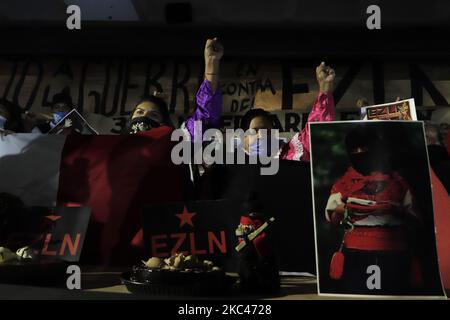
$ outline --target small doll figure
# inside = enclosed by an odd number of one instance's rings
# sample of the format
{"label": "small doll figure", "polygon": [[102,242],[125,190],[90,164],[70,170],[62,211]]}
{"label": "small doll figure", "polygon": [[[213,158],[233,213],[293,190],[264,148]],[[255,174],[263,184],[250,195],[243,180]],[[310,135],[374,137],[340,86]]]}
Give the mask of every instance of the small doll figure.
{"label": "small doll figure", "polygon": [[248,214],[241,216],[239,225],[236,230],[236,235],[238,239],[239,243],[236,248],[239,258],[239,271],[241,289],[246,292],[259,293],[275,293],[279,290],[280,286],[279,270],[276,261],[276,256],[270,242],[266,229],[270,223],[274,221],[274,217],[266,221],[262,213],[262,205],[258,200],[250,199],[244,205],[245,209]]}

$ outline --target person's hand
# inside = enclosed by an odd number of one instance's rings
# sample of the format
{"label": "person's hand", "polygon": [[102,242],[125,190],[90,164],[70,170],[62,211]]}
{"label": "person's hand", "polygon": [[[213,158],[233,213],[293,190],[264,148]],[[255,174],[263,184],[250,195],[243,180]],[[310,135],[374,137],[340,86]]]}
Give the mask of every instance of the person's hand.
{"label": "person's hand", "polygon": [[358,108],[362,108],[368,106],[369,104],[368,100],[364,97],[362,97],[357,100],[356,105]]}
{"label": "person's hand", "polygon": [[332,225],[337,226],[343,221],[345,214],[346,207],[345,204],[340,204],[342,205],[338,205],[332,212],[330,209],[329,214],[330,222]]}
{"label": "person's hand", "polygon": [[72,126],[73,125],[72,120],[67,118],[68,119],[65,119],[64,127],[65,127],[67,128]]}
{"label": "person's hand", "polygon": [[333,89],[333,85],[335,77],[335,71],[330,67],[325,65],[325,62],[322,62],[316,69],[316,77],[319,85],[320,91],[321,92],[326,92],[331,93]]}
{"label": "person's hand", "polygon": [[344,215],[346,207],[345,208],[345,204],[340,204],[342,205],[338,205],[335,209],[334,211],[339,214]]}
{"label": "person's hand", "polygon": [[222,45],[216,38],[213,39],[207,39],[205,46],[204,52],[205,60],[206,63],[210,62],[221,61],[219,60],[223,57],[224,51],[224,49]]}
{"label": "person's hand", "polygon": [[224,48],[216,38],[212,39],[207,39],[205,46],[204,52],[205,62],[205,77],[211,84],[212,88],[214,91],[217,89],[219,76],[220,62],[224,52]]}

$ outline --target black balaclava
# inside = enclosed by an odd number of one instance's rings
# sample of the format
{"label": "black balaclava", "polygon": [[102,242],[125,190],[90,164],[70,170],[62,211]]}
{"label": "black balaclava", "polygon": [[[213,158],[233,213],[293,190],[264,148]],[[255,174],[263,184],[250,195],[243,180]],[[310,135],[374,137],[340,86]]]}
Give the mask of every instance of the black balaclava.
{"label": "black balaclava", "polygon": [[248,216],[252,219],[262,219],[264,216],[262,212],[263,212],[263,204],[259,198],[259,194],[255,191],[252,190],[247,194],[245,202],[243,204],[243,211],[245,215],[250,215]]}
{"label": "black balaclava", "polygon": [[128,130],[129,135],[130,134],[135,134],[139,132],[150,130],[150,129],[159,127],[160,125],[159,123],[152,119],[148,117],[144,116],[141,117],[137,117],[131,120]]}
{"label": "black balaclava", "polygon": [[[345,141],[348,155],[353,168],[363,175],[369,175],[373,172],[377,172],[386,173],[390,170],[389,157],[387,153],[387,145],[384,144],[382,139],[375,128],[369,124],[367,125],[361,125],[350,131],[347,135]],[[360,153],[352,153],[357,147],[368,150]]]}

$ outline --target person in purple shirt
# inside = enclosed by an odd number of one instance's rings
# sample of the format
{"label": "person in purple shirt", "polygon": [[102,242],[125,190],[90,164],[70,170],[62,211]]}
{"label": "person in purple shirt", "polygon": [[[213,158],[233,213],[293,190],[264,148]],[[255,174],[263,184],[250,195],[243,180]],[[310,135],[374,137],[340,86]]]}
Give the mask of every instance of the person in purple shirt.
{"label": "person in purple shirt", "polygon": [[[189,139],[194,139],[194,121],[201,121],[203,130],[210,128],[218,128],[220,125],[220,118],[222,110],[222,95],[218,85],[219,80],[220,62],[224,52],[223,47],[215,37],[214,39],[207,39],[204,51],[205,65],[205,70],[204,79],[196,95],[197,107],[194,113],[182,124],[182,128],[189,134]],[[164,125],[173,127],[170,118],[166,102],[160,97],[156,95],[150,95],[141,99],[132,112],[129,123],[125,129],[124,133],[133,134]]]}
{"label": "person in purple shirt", "polygon": [[205,62],[205,69],[204,80],[197,93],[196,99],[198,107],[193,115],[186,120],[186,122],[181,126],[189,131],[190,136],[194,141],[194,125],[195,121],[202,121],[202,131],[212,128],[219,128],[223,102],[222,101],[222,95],[219,86],[219,81],[220,61],[223,56],[224,50],[222,45],[218,42],[217,37],[213,39],[208,39],[205,46],[204,56]]}

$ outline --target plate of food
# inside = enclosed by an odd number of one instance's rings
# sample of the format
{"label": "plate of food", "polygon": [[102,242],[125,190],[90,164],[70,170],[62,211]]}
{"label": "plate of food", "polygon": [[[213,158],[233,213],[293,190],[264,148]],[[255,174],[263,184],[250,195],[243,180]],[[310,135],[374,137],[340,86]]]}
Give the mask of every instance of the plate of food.
{"label": "plate of food", "polygon": [[66,272],[67,264],[66,262],[53,258],[46,258],[38,256],[32,256],[29,252],[27,248],[22,248],[14,252],[9,249],[4,247],[0,247],[0,283],[33,285],[46,286],[55,286],[64,283],[67,276]]}
{"label": "plate of food", "polygon": [[153,295],[176,296],[216,296],[225,294],[237,280],[236,278],[229,276],[220,268],[214,265],[212,261],[202,260],[192,255],[185,255],[182,253],[178,253],[168,258],[164,259],[153,257],[134,266],[131,271],[122,274],[122,282],[130,292],[138,294]]}

